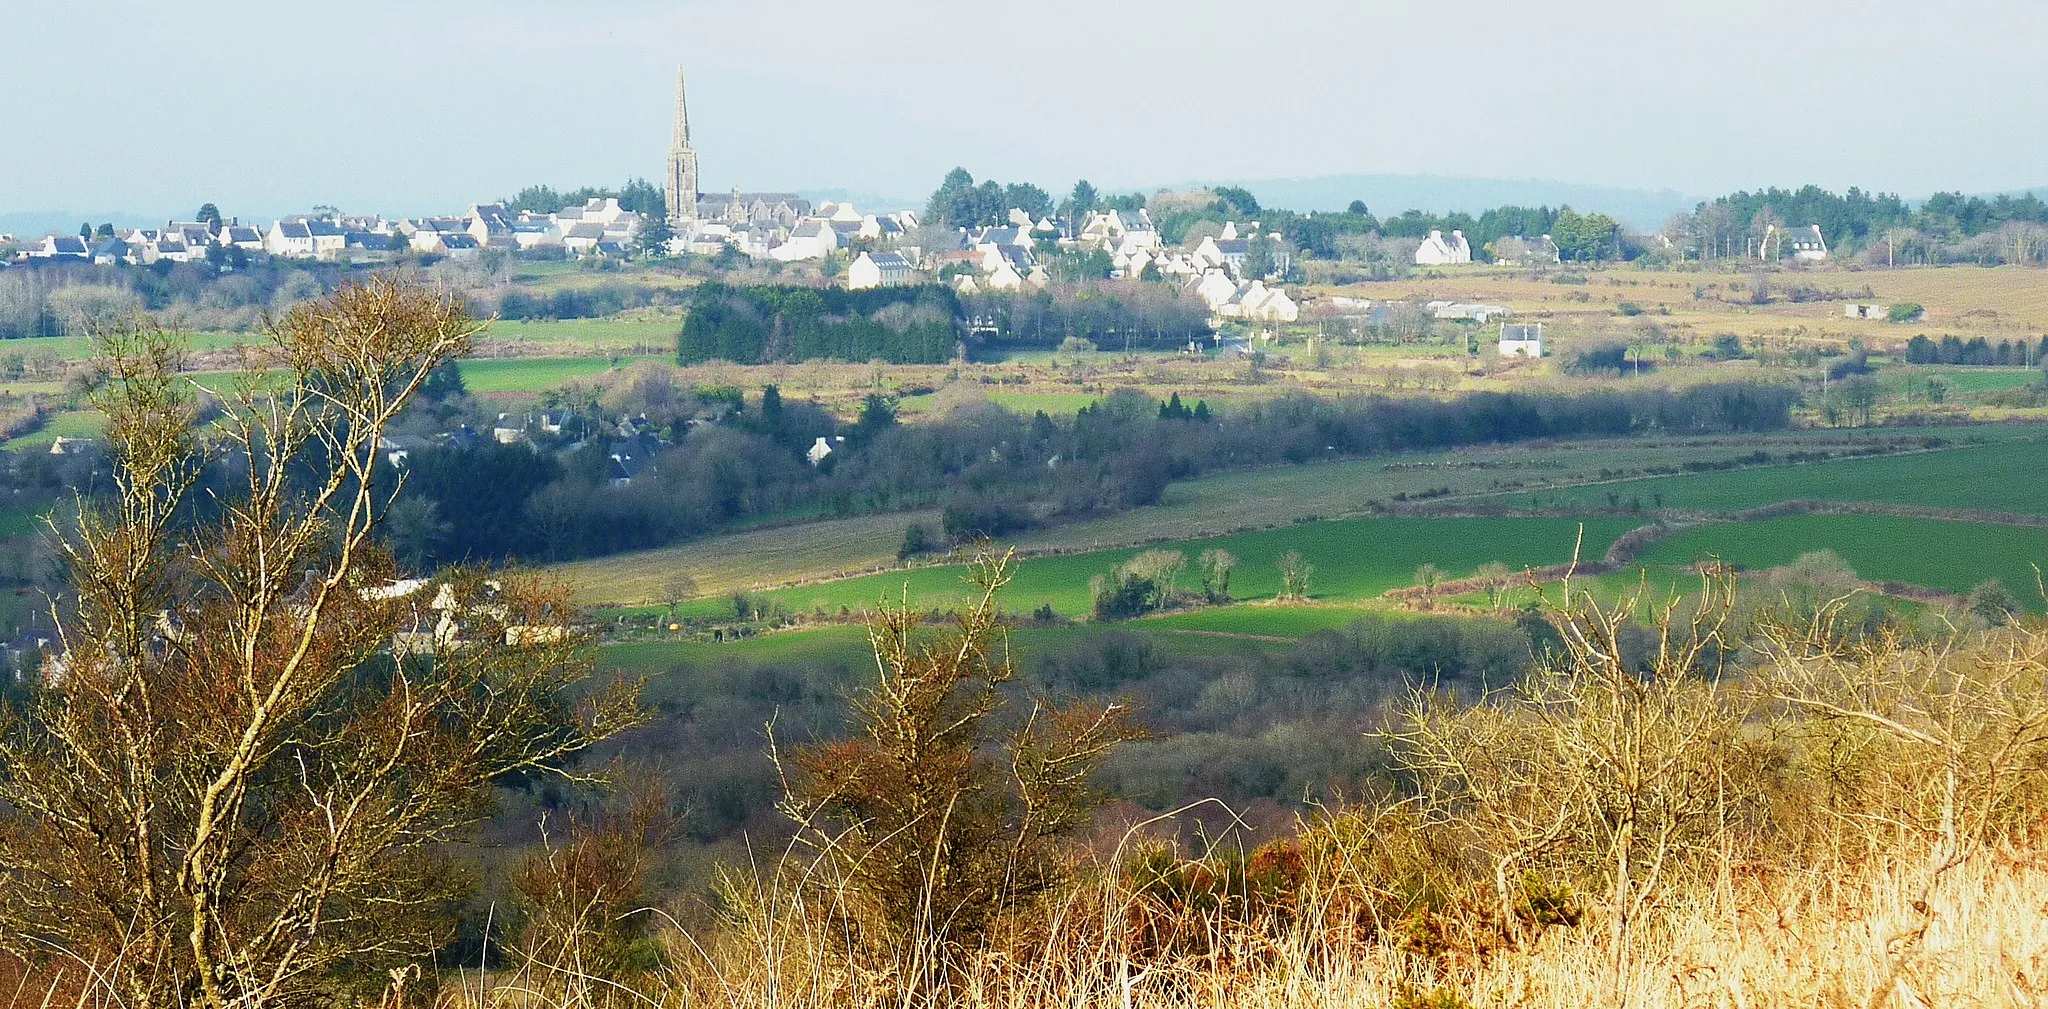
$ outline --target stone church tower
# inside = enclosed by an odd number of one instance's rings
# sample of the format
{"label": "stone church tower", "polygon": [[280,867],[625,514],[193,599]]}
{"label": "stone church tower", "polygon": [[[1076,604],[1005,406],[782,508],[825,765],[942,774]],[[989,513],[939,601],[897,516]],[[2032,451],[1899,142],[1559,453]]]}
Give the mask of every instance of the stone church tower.
{"label": "stone church tower", "polygon": [[684,74],[679,66],[677,82],[672,140],[668,156],[665,188],[668,219],[672,222],[694,220],[697,215],[697,202],[700,194],[696,151],[691,147],[686,107]]}

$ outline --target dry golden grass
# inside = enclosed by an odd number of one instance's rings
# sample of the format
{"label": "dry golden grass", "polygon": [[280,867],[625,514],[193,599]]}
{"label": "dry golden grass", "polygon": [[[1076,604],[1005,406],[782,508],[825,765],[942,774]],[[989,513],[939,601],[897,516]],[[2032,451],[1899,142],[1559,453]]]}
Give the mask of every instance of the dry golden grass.
{"label": "dry golden grass", "polygon": [[[1618,266],[1586,271],[1587,284],[1559,284],[1531,273],[1485,267],[1440,271],[1439,275],[1352,285],[1329,292],[1378,299],[1443,299],[1504,304],[1522,317],[1551,321],[1567,332],[1625,319],[1616,316],[1623,301],[1641,306],[1645,319],[1685,337],[1710,337],[1716,333],[1840,342],[1856,337],[1876,350],[1902,344],[1916,332],[1982,335],[1994,341],[2048,328],[2048,271],[2019,268],[1940,267],[1891,270],[1830,268],[1767,273],[1775,297],[1770,305],[1744,305],[1752,274],[1744,271],[1672,272]],[[1910,325],[1843,318],[1841,304],[1846,302],[1921,303],[1926,318]],[[1811,288],[1831,297],[1803,303],[1790,302],[1784,292],[1795,287]]]}
{"label": "dry golden grass", "polygon": [[712,595],[733,591],[778,587],[876,570],[892,564],[908,525],[921,522],[936,530],[938,513],[918,511],[840,519],[744,532],[657,550],[565,563],[549,570],[566,581],[581,604],[642,603],[658,599],[667,580],[680,572],[694,578],[701,594]]}

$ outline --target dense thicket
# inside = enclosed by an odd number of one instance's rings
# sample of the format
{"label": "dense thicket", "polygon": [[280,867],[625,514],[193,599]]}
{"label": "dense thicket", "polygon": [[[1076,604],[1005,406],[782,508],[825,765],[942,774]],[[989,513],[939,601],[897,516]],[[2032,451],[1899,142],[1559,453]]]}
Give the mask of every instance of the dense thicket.
{"label": "dense thicket", "polygon": [[[1189,656],[1170,652],[1143,632],[1116,630],[1086,635],[1059,649],[1024,653],[1014,690],[1021,694],[1122,699],[1131,704],[1157,738],[1127,746],[1108,764],[1100,784],[1149,808],[1164,809],[1211,796],[1239,806],[1260,801],[1291,803],[1348,794],[1384,773],[1366,733],[1378,709],[1420,683],[1470,696],[1514,682],[1556,633],[1546,623],[1501,618],[1368,616],[1347,628],[1315,633],[1280,655]],[[650,682],[649,699],[660,711],[647,727],[621,741],[625,757],[644,764],[675,805],[692,810],[684,829],[700,844],[777,831],[778,778],[764,750],[760,727],[772,720],[786,744],[831,737],[843,731],[848,687],[861,679],[866,663],[846,661],[798,664],[733,660],[678,666]]]}
{"label": "dense thicket", "polygon": [[983,338],[994,346],[1022,348],[1057,348],[1068,339],[1085,339],[1106,350],[1177,349],[1194,340],[1206,339],[1212,331],[1210,310],[1202,300],[1171,285],[1152,283],[1065,285],[1030,292],[973,294],[960,299],[969,318],[994,329]]}
{"label": "dense thicket", "polygon": [[[1779,387],[1722,383],[1685,389],[1550,395],[1479,393],[1444,400],[1371,398],[1334,400],[1292,395],[1219,414],[1163,417],[1155,399],[1122,390],[1068,418],[1024,416],[993,406],[964,410],[940,420],[901,426],[879,396],[852,425],[838,426],[814,407],[751,398],[706,402],[703,424],[679,412],[670,428],[676,437],[627,487],[612,484],[610,440],[597,436],[559,459],[518,446],[415,451],[408,462],[413,474],[390,524],[396,550],[416,563],[503,558],[562,559],[653,547],[713,533],[738,522],[780,515],[834,517],[918,507],[944,507],[946,532],[964,539],[1157,503],[1168,482],[1228,469],[1532,439],[1773,430],[1788,424],[1793,394]],[[802,452],[834,429],[847,440],[820,467],[807,466]]]}
{"label": "dense thicket", "polygon": [[849,361],[885,360],[891,363],[941,363],[954,357],[959,338],[956,321],[961,311],[951,291],[941,286],[898,287],[857,291],[789,286],[735,287],[706,283],[692,295],[688,317],[678,337],[678,359],[687,365],[717,359],[746,364],[828,358]]}
{"label": "dense thicket", "polygon": [[346,263],[271,259],[235,251],[217,262],[175,263],[163,260],[150,266],[96,265],[79,262],[36,263],[0,271],[0,339],[84,334],[91,324],[129,312],[146,310],[193,329],[246,329],[258,323],[263,312],[278,312],[337,288],[343,281],[365,276]]}
{"label": "dense thicket", "polygon": [[2048,203],[2031,194],[1986,197],[1940,192],[1914,207],[1895,194],[1871,193],[1853,187],[1840,195],[1810,184],[1795,190],[1774,188],[1739,192],[1701,203],[1693,213],[1681,216],[1672,235],[1704,258],[1750,255],[1770,225],[1801,227],[1816,224],[1837,254],[1876,248],[1888,250],[1882,261],[1902,263],[1979,262],[2035,262],[2041,257],[2040,227],[2048,224]]}

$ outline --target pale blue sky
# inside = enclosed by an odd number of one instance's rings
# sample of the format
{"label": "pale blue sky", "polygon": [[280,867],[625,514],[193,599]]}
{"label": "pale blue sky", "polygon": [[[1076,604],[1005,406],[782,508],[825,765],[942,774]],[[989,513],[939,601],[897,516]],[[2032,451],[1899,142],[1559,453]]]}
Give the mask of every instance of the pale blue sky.
{"label": "pale blue sky", "polygon": [[1390,173],[1536,178],[1701,194],[1802,181],[1921,193],[2048,185],[2048,139],[2040,109],[2048,84],[2048,6],[2030,0],[1617,2],[1613,0],[1231,2],[1122,0],[1020,2],[516,0],[352,0],[340,3],[0,0],[0,65],[11,84],[0,106],[0,212],[61,209],[186,215],[203,199],[252,217],[323,203],[396,214],[455,208],[541,180],[561,187],[661,175],[675,64],[687,63],[703,185],[925,194],[949,166],[1063,190],[1078,175],[1113,188],[1213,179]]}

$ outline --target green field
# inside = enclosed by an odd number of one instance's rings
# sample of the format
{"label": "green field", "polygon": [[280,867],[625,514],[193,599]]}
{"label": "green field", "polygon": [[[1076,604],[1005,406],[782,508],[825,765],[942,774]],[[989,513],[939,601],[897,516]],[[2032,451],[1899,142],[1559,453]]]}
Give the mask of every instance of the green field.
{"label": "green field", "polygon": [[1950,367],[1905,366],[1880,372],[1880,380],[1886,387],[1895,391],[1906,391],[1920,401],[1925,402],[1928,378],[1938,377],[1953,393],[1974,394],[2001,391],[2022,387],[2041,380],[2043,372],[2038,368],[2006,367]]}
{"label": "green field", "polygon": [[0,507],[0,539],[35,534],[45,529],[40,519],[44,513],[42,509],[27,507]]}
{"label": "green field", "polygon": [[1698,526],[1656,544],[1638,560],[1644,565],[1674,567],[1713,557],[1746,569],[1762,569],[1786,564],[1806,553],[1828,548],[1838,554],[1865,580],[1902,583],[1962,594],[1986,578],[1999,578],[2021,603],[2039,611],[2044,603],[2035,589],[2035,566],[2048,570],[2048,528],[2010,526],[1863,515],[1803,515],[1740,523],[1720,523]]}
{"label": "green field", "polygon": [[1640,502],[1644,507],[1715,513],[1735,512],[1791,500],[1804,499],[2048,515],[2048,495],[2043,495],[2043,473],[2048,473],[2048,433],[2034,427],[2004,430],[2025,435],[2009,440],[1930,452],[1620,481],[1589,487],[1499,496],[1501,504],[1568,509],[1595,509],[1609,506],[1612,499]]}
{"label": "green field", "polygon": [[58,411],[37,431],[0,443],[0,449],[11,451],[46,451],[59,436],[70,438],[96,438],[101,432],[104,417],[97,410]]}
{"label": "green field", "polygon": [[[1555,518],[1361,518],[1317,523],[1173,543],[1192,562],[1201,551],[1215,546],[1233,553],[1240,561],[1231,581],[1232,595],[1240,599],[1270,598],[1280,590],[1276,559],[1289,550],[1298,551],[1316,568],[1309,588],[1313,598],[1325,601],[1364,600],[1412,584],[1415,568],[1428,561],[1456,577],[1492,560],[1515,567],[1547,565],[1569,561],[1580,522]],[[856,610],[907,596],[918,605],[948,607],[966,597],[963,566],[938,565],[768,592],[766,596],[797,612]],[[1089,580],[1140,551],[1128,548],[1026,560],[1004,595],[1007,609],[1023,612],[1049,602],[1061,616],[1085,615],[1091,606]],[[1622,519],[1597,519],[1585,523],[1585,555],[1596,557],[1635,522]],[[687,605],[684,613],[713,616],[731,605],[726,600],[706,598]],[[1193,575],[1183,579],[1192,588]]]}
{"label": "green field", "polygon": [[[539,392],[575,381],[595,378],[613,370],[612,360],[602,357],[539,357],[533,358],[490,358],[466,359],[460,362],[460,369],[466,388],[472,393],[490,394]],[[627,358],[618,362],[623,365],[635,359]]]}
{"label": "green field", "polygon": [[1147,618],[1134,625],[1148,631],[1288,638],[1298,638],[1321,631],[1344,627],[1359,619],[1365,612],[1361,607],[1349,605],[1269,605],[1251,604],[1208,608]]}
{"label": "green field", "polygon": [[[1981,508],[2018,511],[2039,509],[2028,478],[2048,456],[2048,428],[1980,426],[1938,430],[1959,446],[1928,453],[1612,482],[1576,490],[1500,493],[1502,485],[1555,486],[1593,483],[1615,473],[1640,473],[1645,466],[1728,461],[1761,449],[1777,454],[1905,443],[1930,432],[1870,431],[1791,432],[1750,438],[1654,438],[1479,448],[1449,452],[1402,454],[1235,472],[1170,484],[1157,506],[1020,533],[1012,543],[1032,553],[1096,550],[1152,541],[1201,539],[1315,518],[1353,517],[1381,504],[1448,490],[1438,503],[1457,508],[1473,500],[1508,508],[1554,507],[1560,510],[1597,511],[1637,497],[1648,510],[1656,493],[1665,493],[1665,508],[1733,511],[1800,497],[1897,501],[1935,507],[1982,500]],[[670,572],[689,571],[706,591],[773,587],[891,566],[905,527],[915,520],[935,527],[935,516],[922,514],[827,520],[790,528],[737,534],[660,550],[574,562],[556,567],[586,603],[641,603],[654,599]],[[2003,474],[1998,493],[1975,490],[1957,475],[1979,481],[1985,467]]]}
{"label": "green field", "polygon": [[479,338],[487,342],[571,344],[587,347],[593,354],[608,351],[673,355],[681,319],[669,317],[615,318],[552,320],[502,320],[491,323]]}

